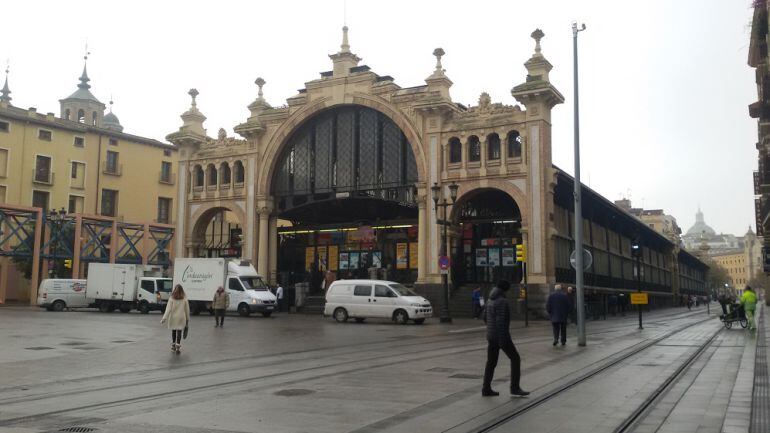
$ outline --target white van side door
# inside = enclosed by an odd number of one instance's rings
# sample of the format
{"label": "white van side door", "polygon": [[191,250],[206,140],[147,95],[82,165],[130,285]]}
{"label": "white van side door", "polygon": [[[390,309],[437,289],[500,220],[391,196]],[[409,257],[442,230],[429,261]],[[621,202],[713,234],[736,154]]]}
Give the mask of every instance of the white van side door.
{"label": "white van side door", "polygon": [[372,302],[373,311],[375,316],[378,317],[391,318],[395,309],[395,300],[397,299],[391,289],[385,285],[377,284],[374,288],[374,294]]}
{"label": "white van side door", "polygon": [[349,310],[349,315],[356,317],[373,317],[376,313],[374,310],[372,300],[372,284],[354,284],[353,295],[351,298],[351,307]]}
{"label": "white van side door", "polygon": [[228,280],[228,284],[227,289],[229,293],[230,297],[230,303],[228,311],[237,311],[238,305],[243,301],[248,302],[249,301],[246,297],[245,290],[240,280],[236,277],[230,277]]}

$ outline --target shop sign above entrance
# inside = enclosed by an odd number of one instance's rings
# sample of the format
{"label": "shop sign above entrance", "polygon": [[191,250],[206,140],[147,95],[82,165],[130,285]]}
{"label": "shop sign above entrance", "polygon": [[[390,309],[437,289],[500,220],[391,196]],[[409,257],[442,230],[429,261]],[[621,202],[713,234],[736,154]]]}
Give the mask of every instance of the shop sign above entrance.
{"label": "shop sign above entrance", "polygon": [[375,233],[374,229],[370,226],[362,226],[348,233],[348,241],[353,243],[358,242],[370,243],[376,241]]}
{"label": "shop sign above entrance", "polygon": [[441,272],[439,273],[444,274],[448,274],[448,272],[450,265],[449,257],[447,256],[440,256],[439,259],[439,267]]}

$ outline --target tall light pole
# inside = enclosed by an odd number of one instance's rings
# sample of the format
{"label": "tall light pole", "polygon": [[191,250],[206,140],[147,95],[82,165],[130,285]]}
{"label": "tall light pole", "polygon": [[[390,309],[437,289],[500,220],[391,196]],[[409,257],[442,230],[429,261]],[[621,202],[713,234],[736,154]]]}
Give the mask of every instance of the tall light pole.
{"label": "tall light pole", "polygon": [[[440,206],[443,210],[442,219],[437,221],[438,224],[443,225],[441,255],[443,257],[447,256],[447,228],[450,223],[447,219],[446,214],[447,207],[454,205],[457,198],[457,194],[459,185],[453,181],[449,186],[451,203],[447,202],[446,198],[442,192],[442,187],[435,183],[431,188],[431,192],[434,203],[434,209],[437,211]],[[449,309],[449,298],[448,273],[442,273],[443,290],[444,300],[440,314],[440,323],[451,323],[452,320]]]}
{"label": "tall light pole", "polygon": [[574,61],[573,66],[574,90],[574,162],[575,166],[574,195],[575,230],[575,251],[576,295],[577,324],[578,346],[586,346],[583,275],[583,227],[580,170],[579,122],[578,76],[578,52],[577,37],[579,32],[587,29],[584,23],[579,29],[577,22],[572,23]]}

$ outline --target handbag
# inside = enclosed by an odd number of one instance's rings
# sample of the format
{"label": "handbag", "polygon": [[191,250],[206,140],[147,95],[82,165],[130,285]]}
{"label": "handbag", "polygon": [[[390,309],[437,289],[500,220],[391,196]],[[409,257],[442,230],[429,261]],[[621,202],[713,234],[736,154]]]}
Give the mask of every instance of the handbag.
{"label": "handbag", "polygon": [[188,324],[190,322],[186,322],[186,324],[183,331],[183,338],[186,339],[187,339],[189,327]]}

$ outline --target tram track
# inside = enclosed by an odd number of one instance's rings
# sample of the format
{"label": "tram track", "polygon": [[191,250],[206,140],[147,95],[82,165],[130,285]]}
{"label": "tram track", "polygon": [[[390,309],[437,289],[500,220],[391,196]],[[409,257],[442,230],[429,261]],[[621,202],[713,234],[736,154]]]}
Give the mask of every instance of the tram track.
{"label": "tram track", "polygon": [[[370,346],[376,350],[377,345],[387,344],[391,339],[363,344],[352,344],[343,346],[357,349],[343,352],[333,352],[340,347],[325,348],[291,352],[291,354],[302,356],[325,351],[331,352],[332,362],[287,370],[274,373],[266,377],[241,377],[225,381],[213,380],[210,384],[176,387],[172,390],[146,393],[137,396],[113,399],[54,409],[41,414],[36,414],[0,419],[0,426],[18,425],[79,411],[90,411],[157,400],[172,396],[177,397],[209,391],[222,392],[230,387],[252,387],[269,379],[284,378],[289,379],[269,386],[269,387],[288,385],[303,381],[307,381],[359,372],[365,369],[386,367],[406,362],[412,362],[478,351],[482,349],[485,344],[469,345],[463,343],[470,340],[479,341],[476,335],[472,334],[467,337],[449,336],[435,336],[417,337],[412,341],[400,345],[398,353],[388,354],[380,354],[341,362],[332,360],[338,357],[344,357],[360,351],[362,346]],[[182,382],[189,380],[193,381],[223,373],[221,367],[223,360],[215,362],[220,368],[211,372],[192,372],[188,374],[121,383],[108,386],[93,387],[57,392],[47,392],[24,396],[1,399],[0,404],[5,407],[16,404],[25,403],[40,405],[46,402],[54,402],[90,393],[95,395],[113,390],[121,390],[121,395],[125,395],[127,388],[135,388],[167,381]],[[286,355],[279,353],[261,355],[254,357],[239,357],[233,361],[251,360],[258,358],[261,362],[243,366],[243,370],[276,365],[265,360]],[[518,344],[529,344],[546,341],[551,337],[534,336],[519,340]],[[681,320],[691,317],[687,316],[676,318],[669,316],[658,319],[662,321]],[[611,333],[626,327],[618,325],[617,329],[604,329],[595,333]],[[421,349],[406,351],[401,349],[421,345]],[[439,346],[425,351],[425,345],[435,344]],[[290,364],[309,360],[306,358],[291,360]],[[316,373],[306,377],[296,378],[306,373]],[[190,366],[200,366],[207,363],[195,363]],[[59,386],[71,381],[58,381]],[[629,334],[623,334],[612,338],[622,338]],[[156,372],[169,371],[166,369],[156,369]],[[90,380],[99,380],[91,376]],[[35,385],[36,388],[47,385]],[[284,367],[287,361],[283,360]]]}
{"label": "tram track", "polygon": [[[685,328],[671,331],[655,338],[638,344],[594,368],[542,395],[530,400],[507,413],[480,424],[467,431],[478,433],[497,431],[516,419],[531,412],[555,398],[561,396],[579,385],[583,384],[617,366],[639,355],[645,351],[678,334],[692,327],[713,319],[713,316],[705,319],[689,323]],[[672,374],[667,377],[661,385],[613,431],[617,433],[629,432],[637,422],[677,380],[705,351],[713,342],[716,337],[724,330],[720,327],[690,355],[686,359]],[[444,431],[462,431],[461,425],[457,425]]]}
{"label": "tram track", "polygon": [[[188,364],[181,367],[176,367],[171,371],[188,370],[205,366],[216,366],[214,370],[208,371],[178,374],[166,374],[162,377],[153,377],[140,380],[127,380],[107,386],[88,387],[57,392],[48,390],[37,393],[29,393],[22,397],[12,397],[0,398],[0,405],[5,404],[35,401],[42,398],[61,397],[128,387],[177,381],[190,378],[222,374],[223,369],[245,369],[265,367],[273,364],[272,358],[281,358],[282,363],[295,363],[307,360],[303,356],[346,356],[360,352],[363,348],[374,349],[392,342],[392,338],[385,340],[360,344],[355,343],[330,347],[232,358]],[[86,382],[96,382],[109,378],[116,378],[116,373],[85,377],[1,388],[0,393],[16,391],[29,391],[30,389]],[[413,337],[413,341],[406,342],[399,345],[400,348],[419,346],[430,344],[452,343],[449,347],[454,347],[467,341],[479,341],[473,333],[461,337],[457,335]],[[545,333],[541,336],[533,336],[516,340],[519,346],[550,341],[550,333]],[[136,372],[136,374],[144,376],[169,372],[168,366]],[[597,335],[615,332],[628,327],[620,325],[587,334]],[[666,316],[658,321],[682,320],[691,317],[690,313],[678,317]],[[634,331],[614,337],[622,338],[635,333]],[[286,356],[299,356],[303,358],[286,360]],[[339,349],[351,349],[339,353]],[[246,361],[242,366],[235,363]]]}

